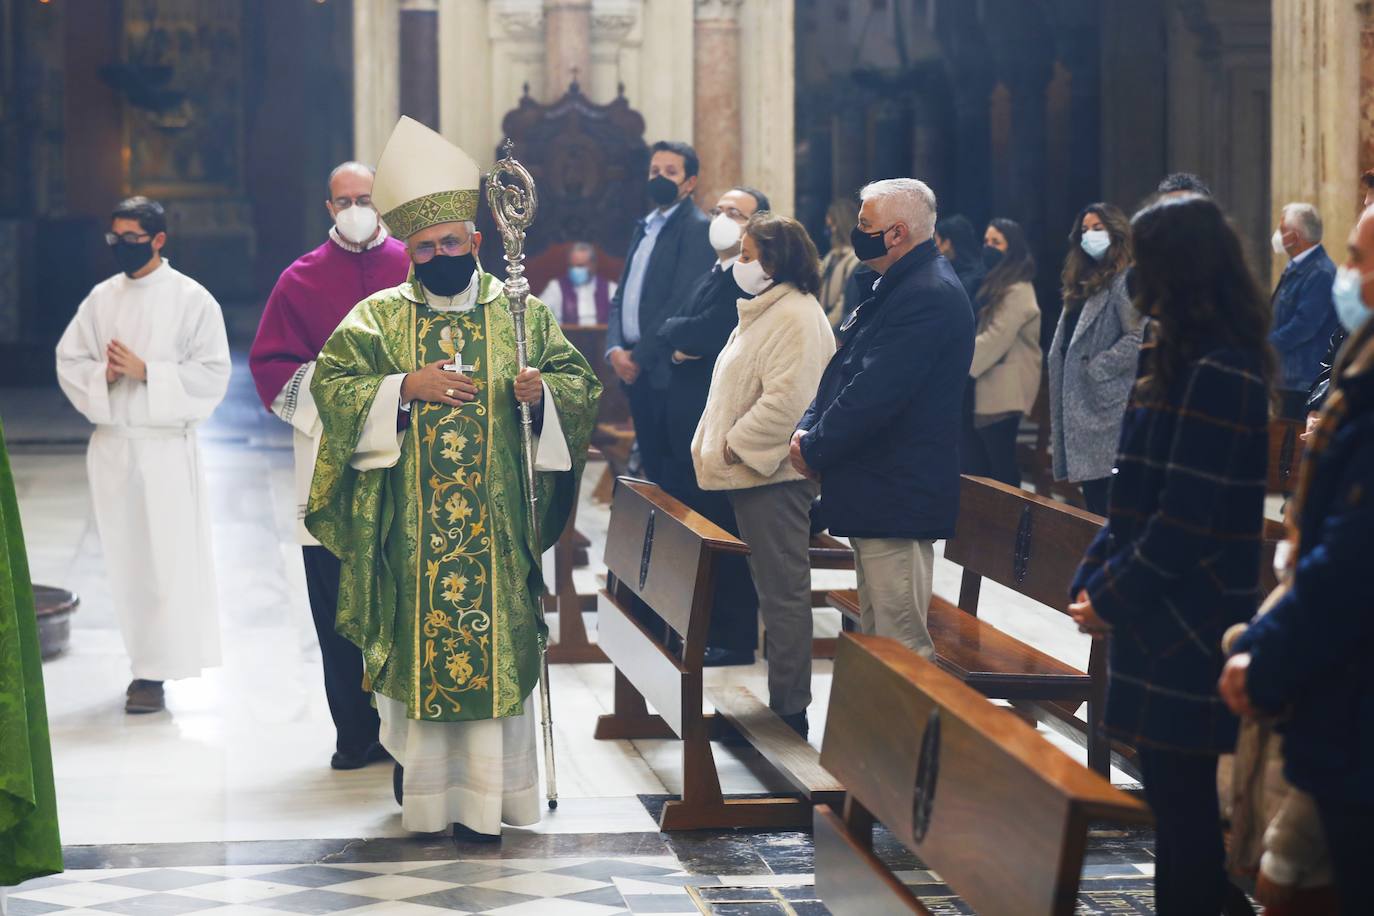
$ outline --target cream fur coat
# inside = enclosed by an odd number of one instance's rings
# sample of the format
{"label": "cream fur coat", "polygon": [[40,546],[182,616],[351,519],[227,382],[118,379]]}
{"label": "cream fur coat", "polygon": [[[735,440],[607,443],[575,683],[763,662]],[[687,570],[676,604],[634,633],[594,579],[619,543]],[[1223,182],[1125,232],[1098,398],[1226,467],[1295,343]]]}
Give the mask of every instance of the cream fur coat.
{"label": "cream fur coat", "polygon": [[[739,299],[739,323],[716,361],[708,401],[691,446],[698,483],[705,490],[738,490],[801,479],[787,460],[791,437],[800,419],[814,398],[822,375],[835,349],[833,332],[816,298],[786,283],[769,289],[754,299]],[[741,461],[728,465],[724,453],[727,443]]]}

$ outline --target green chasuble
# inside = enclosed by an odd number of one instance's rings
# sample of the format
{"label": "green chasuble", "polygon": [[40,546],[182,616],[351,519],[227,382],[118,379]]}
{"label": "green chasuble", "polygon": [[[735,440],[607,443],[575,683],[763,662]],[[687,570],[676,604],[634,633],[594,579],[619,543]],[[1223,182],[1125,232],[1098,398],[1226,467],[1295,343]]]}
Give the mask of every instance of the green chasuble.
{"label": "green chasuble", "polygon": [[[529,364],[540,370],[551,393],[573,462],[572,471],[538,473],[541,545],[532,545],[521,460],[519,414],[512,387],[517,368],[514,329],[501,282],[480,272],[476,306],[467,312],[431,310],[413,273],[407,284],[377,293],[354,308],[322,348],[310,386],[324,427],[306,517],[307,528],[343,562],[336,624],[339,632],[361,648],[370,689],[404,704],[411,718],[432,721],[466,721],[519,715],[540,674],[540,644],[546,637],[540,606],[544,585],[538,557],[558,540],[574,503],[602,385],[582,355],[567,341],[547,306],[530,296],[526,316]],[[476,400],[457,407],[414,401],[402,439],[399,459],[391,468],[357,471],[351,464],[372,404],[386,377],[415,370],[447,356],[462,364],[479,389]]]}
{"label": "green chasuble", "polygon": [[16,885],[31,878],[58,873],[63,869],[35,608],[12,475],[0,428],[0,886]]}

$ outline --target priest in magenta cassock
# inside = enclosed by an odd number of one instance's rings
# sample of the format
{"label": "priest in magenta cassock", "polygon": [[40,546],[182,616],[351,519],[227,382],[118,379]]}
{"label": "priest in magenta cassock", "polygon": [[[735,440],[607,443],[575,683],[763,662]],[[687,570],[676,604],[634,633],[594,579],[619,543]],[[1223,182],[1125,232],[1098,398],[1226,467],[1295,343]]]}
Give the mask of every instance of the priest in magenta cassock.
{"label": "priest in magenta cassock", "polygon": [[249,357],[250,369],[263,405],[294,429],[296,536],[302,548],[308,596],[320,646],[326,696],[336,731],[336,746],[330,765],[336,769],[355,769],[386,756],[378,744],[378,720],[370,695],[363,690],[362,660],[357,647],[336,632],[335,628],[340,562],[305,530],[304,518],[322,427],[310,389],[319,350],[351,308],[378,290],[391,288],[407,278],[410,261],[403,244],[389,235],[372,203],[373,169],[359,162],[344,162],[330,173],[328,209],[334,223],[325,242],[292,263],[281,275],[269,296]]}
{"label": "priest in magenta cassock", "polygon": [[[337,629],[360,647],[381,720],[381,742],[397,761],[404,827],[421,833],[453,828],[456,838],[472,841],[496,839],[503,824],[529,825],[541,816],[532,692],[537,684],[543,639],[541,554],[556,541],[573,506],[601,386],[583,356],[565,339],[549,309],[531,296],[527,316],[530,369],[518,374],[512,318],[502,284],[475,261],[482,237],[475,228],[480,182],[479,169],[466,154],[418,122],[402,117],[379,161],[372,199],[395,237],[405,240],[413,266],[409,280],[360,302],[323,346],[310,387],[324,427],[305,524],[342,562]],[[534,545],[523,486],[518,400],[533,404],[537,422],[536,467],[542,543]]]}

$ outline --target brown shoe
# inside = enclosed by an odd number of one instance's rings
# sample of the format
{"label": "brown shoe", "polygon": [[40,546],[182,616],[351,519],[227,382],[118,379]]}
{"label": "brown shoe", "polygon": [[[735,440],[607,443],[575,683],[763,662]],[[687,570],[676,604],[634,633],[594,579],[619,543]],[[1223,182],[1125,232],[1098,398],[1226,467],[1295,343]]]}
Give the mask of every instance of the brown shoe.
{"label": "brown shoe", "polygon": [[163,682],[139,679],[134,679],[127,688],[126,713],[133,714],[142,714],[158,712],[165,709],[165,700]]}

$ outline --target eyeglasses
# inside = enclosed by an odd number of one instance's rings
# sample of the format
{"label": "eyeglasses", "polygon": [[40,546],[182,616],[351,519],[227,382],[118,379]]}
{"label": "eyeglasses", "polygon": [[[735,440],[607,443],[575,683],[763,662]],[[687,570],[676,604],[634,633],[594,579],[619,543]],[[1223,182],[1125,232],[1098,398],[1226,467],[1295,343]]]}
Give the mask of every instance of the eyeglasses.
{"label": "eyeglasses", "polygon": [[717,216],[722,214],[726,215],[731,219],[738,222],[747,221],[749,217],[733,206],[724,208],[718,206],[711,209],[707,214],[713,219]]}
{"label": "eyeglasses", "polygon": [[364,207],[370,207],[372,204],[370,194],[366,194],[353,197],[342,196],[334,198],[332,202],[336,210],[342,210],[347,209],[355,204]]}
{"label": "eyeglasses", "polygon": [[416,245],[411,249],[413,261],[418,264],[423,264],[433,259],[438,252],[446,256],[455,256],[460,254],[464,248],[469,246],[470,238],[461,240],[454,236],[446,236],[437,243],[433,242],[423,242]]}
{"label": "eyeglasses", "polygon": [[112,232],[108,232],[103,236],[107,245],[112,247],[120,243],[133,244],[138,244],[150,240],[152,236],[146,233],[142,235],[130,232],[121,234],[116,234]]}

